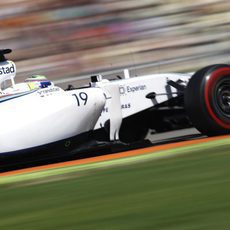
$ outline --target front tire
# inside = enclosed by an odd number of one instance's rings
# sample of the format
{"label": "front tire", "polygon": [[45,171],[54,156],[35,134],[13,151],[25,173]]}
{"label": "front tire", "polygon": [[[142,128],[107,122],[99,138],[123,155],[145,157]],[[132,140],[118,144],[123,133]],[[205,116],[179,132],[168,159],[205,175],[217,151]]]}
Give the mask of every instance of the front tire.
{"label": "front tire", "polygon": [[186,88],[184,97],[185,107],[188,114],[191,120],[194,125],[200,132],[209,136],[217,135],[226,134],[230,133],[230,65],[218,64],[210,66],[204,68],[195,73],[190,80]]}

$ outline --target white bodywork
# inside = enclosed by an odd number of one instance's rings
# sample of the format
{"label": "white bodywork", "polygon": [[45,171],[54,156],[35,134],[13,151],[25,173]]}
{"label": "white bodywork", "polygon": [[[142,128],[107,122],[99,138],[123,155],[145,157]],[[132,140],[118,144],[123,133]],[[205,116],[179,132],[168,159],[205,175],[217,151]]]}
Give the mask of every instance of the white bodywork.
{"label": "white bodywork", "polygon": [[[44,88],[35,87],[31,88],[30,82],[15,84],[14,79],[16,72],[16,67],[14,63],[10,61],[1,63],[2,73],[0,70],[0,83],[1,85],[8,80],[12,81],[12,86],[0,91],[0,120],[1,124],[0,135],[0,153],[7,153],[32,148],[67,139],[87,132],[94,129],[98,129],[104,127],[106,121],[110,120],[110,140],[119,140],[119,130],[123,119],[137,113],[145,110],[178,95],[177,90],[167,84],[168,80],[181,81],[186,85],[191,75],[192,74],[160,74],[136,77],[130,78],[127,69],[125,72],[125,79],[111,81],[99,79],[98,81],[91,83],[90,87],[65,91],[58,87],[51,84]],[[145,97],[150,93],[154,93],[157,97],[150,99]]]}
{"label": "white bodywork", "polygon": [[[158,74],[148,75],[137,77],[130,78],[126,69],[125,71],[125,79],[111,81],[105,80],[100,80],[93,85],[104,89],[108,94],[106,103],[101,115],[96,124],[95,129],[103,127],[106,121],[116,114],[116,119],[119,119],[121,124],[122,119],[130,116],[150,108],[171,98],[178,96],[178,92],[176,88],[170,86],[166,83],[170,80],[175,81],[182,80],[185,87],[193,73],[182,74],[178,73]],[[118,93],[112,97],[109,97],[110,91],[111,86],[118,88]],[[149,99],[145,97],[150,93],[155,93],[157,96],[153,99]],[[119,133],[119,128],[117,121],[115,129],[112,125],[112,129],[118,130],[116,133]],[[115,136],[113,133],[110,133],[110,139]],[[114,139],[120,139],[116,134]],[[113,101],[113,97],[116,97],[117,101]],[[114,111],[118,111],[119,109],[119,113]]]}
{"label": "white bodywork", "polygon": [[[82,134],[93,129],[104,106],[106,101],[103,90],[96,88],[88,88],[66,91],[51,84],[48,88],[37,88],[30,90],[27,83],[20,83],[1,91],[0,104],[0,119],[1,123],[0,136],[0,153],[11,152],[43,145],[55,142]],[[9,79],[12,80],[14,73],[9,74],[5,74],[2,79],[2,82]]]}

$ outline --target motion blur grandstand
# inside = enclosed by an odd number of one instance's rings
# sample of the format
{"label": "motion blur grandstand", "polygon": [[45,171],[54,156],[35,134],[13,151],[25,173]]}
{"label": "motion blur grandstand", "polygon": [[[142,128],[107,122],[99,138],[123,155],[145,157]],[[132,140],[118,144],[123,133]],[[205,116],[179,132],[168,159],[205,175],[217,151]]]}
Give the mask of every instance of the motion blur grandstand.
{"label": "motion blur grandstand", "polygon": [[10,48],[14,50],[10,57],[17,62],[19,80],[23,79],[34,73],[47,75],[49,78],[56,79],[104,71],[112,69],[144,64],[156,64],[151,67],[145,68],[144,72],[151,69],[152,72],[167,71],[192,71],[198,68],[214,63],[230,63],[230,12],[230,0],[195,0],[191,1],[169,0],[80,0],[38,0],[34,1],[26,0],[0,0],[0,24],[1,28],[0,37],[0,48]]}

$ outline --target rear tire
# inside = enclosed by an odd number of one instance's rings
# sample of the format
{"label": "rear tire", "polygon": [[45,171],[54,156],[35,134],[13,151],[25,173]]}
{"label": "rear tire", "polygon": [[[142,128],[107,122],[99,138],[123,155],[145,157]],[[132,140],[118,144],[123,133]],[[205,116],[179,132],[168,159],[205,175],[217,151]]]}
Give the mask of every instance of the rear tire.
{"label": "rear tire", "polygon": [[204,68],[195,73],[190,80],[186,88],[184,97],[185,107],[188,114],[193,124],[200,132],[209,136],[217,135],[226,134],[230,133],[230,65],[218,64],[216,65],[212,65]]}

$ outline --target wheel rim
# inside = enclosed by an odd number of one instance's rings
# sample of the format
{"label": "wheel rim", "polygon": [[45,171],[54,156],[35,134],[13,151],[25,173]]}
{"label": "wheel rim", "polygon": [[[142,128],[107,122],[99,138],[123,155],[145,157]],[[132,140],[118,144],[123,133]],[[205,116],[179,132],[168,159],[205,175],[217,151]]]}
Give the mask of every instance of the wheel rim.
{"label": "wheel rim", "polygon": [[228,80],[223,80],[218,84],[217,85],[215,91],[215,103],[217,107],[221,114],[228,118],[230,118],[230,81]]}
{"label": "wheel rim", "polygon": [[230,89],[230,70],[229,66],[227,66],[216,70],[206,77],[206,84],[204,92],[206,109],[210,116],[218,125],[227,130],[230,130],[230,103],[229,105],[228,100]]}

